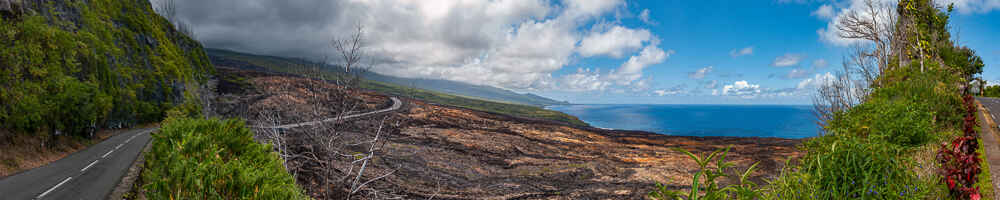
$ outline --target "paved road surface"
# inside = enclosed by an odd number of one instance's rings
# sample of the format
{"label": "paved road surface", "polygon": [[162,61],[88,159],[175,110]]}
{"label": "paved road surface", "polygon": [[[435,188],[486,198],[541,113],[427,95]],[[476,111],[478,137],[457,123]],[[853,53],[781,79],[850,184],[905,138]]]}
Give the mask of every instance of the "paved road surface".
{"label": "paved road surface", "polygon": [[104,199],[114,188],[151,138],[150,133],[157,128],[147,128],[129,131],[109,138],[102,142],[44,166],[29,170],[0,180],[0,199],[10,199],[14,200],[27,199]]}
{"label": "paved road surface", "polygon": [[[990,123],[986,122],[989,120],[996,123],[998,119],[995,116],[1000,113],[1000,99],[994,98],[986,98],[978,97],[977,100],[986,108],[988,112],[979,112],[980,125],[981,129],[981,136],[986,156],[986,159],[990,166],[990,170],[992,177],[994,191],[1000,191],[1000,133],[998,133],[996,127],[990,127]],[[996,194],[992,199],[1000,199],[1000,195]]]}
{"label": "paved road surface", "polygon": [[356,114],[353,114],[340,117],[328,118],[327,119],[298,123],[282,125],[266,127],[254,126],[249,127],[256,128],[270,128],[285,129],[298,127],[315,125],[321,123],[335,121],[344,120],[369,115],[382,113],[399,109],[402,105],[402,101],[395,97],[389,97],[393,102],[392,106],[388,108],[369,112]]}

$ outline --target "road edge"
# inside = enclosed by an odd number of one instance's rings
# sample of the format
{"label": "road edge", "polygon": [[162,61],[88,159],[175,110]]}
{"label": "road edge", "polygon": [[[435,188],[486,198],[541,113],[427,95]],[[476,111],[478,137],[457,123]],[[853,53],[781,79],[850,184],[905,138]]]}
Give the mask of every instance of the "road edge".
{"label": "road edge", "polygon": [[[119,200],[124,199],[124,195],[130,192],[136,192],[137,197],[133,197],[133,199],[145,199],[145,198],[141,191],[141,185],[137,189],[135,184],[141,174],[144,166],[143,165],[145,158],[145,154],[150,151],[153,138],[152,138],[144,145],[143,149],[128,169],[127,173],[118,181],[118,184],[106,198],[109,200]],[[156,131],[148,133],[151,135]]]}
{"label": "road edge", "polygon": [[[992,116],[993,116],[988,109],[977,100],[975,101],[979,111],[978,113],[983,120],[980,123],[980,137],[983,141],[984,151],[987,163],[989,161],[991,178],[993,183],[994,193],[993,199],[1000,200],[1000,161],[1000,155],[991,155],[989,149],[992,148],[997,148],[1000,143],[996,138],[1000,138],[998,134],[998,130],[995,129],[997,125]],[[981,126],[985,124],[985,127]]]}

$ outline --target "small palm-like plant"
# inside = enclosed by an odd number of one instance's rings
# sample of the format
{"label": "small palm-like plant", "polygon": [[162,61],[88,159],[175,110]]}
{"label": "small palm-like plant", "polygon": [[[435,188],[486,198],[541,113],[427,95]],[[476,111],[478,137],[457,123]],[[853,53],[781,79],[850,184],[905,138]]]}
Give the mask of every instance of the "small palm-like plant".
{"label": "small palm-like plant", "polygon": [[[717,183],[717,179],[723,177],[730,177],[731,175],[725,173],[726,169],[733,167],[735,164],[731,162],[726,162],[725,158],[730,150],[730,146],[724,149],[717,150],[704,157],[696,155],[686,150],[678,148],[674,148],[674,150],[684,153],[692,159],[698,164],[699,169],[693,176],[691,186],[691,190],[686,194],[682,192],[668,189],[666,185],[657,182],[656,189],[648,194],[649,198],[660,200],[706,200],[729,199],[756,199],[760,197],[760,190],[755,188],[756,184],[748,180],[749,175],[755,170],[757,163],[755,163],[742,173],[738,175],[739,180],[739,184],[722,187]],[[714,167],[708,166],[712,161],[716,162]]]}

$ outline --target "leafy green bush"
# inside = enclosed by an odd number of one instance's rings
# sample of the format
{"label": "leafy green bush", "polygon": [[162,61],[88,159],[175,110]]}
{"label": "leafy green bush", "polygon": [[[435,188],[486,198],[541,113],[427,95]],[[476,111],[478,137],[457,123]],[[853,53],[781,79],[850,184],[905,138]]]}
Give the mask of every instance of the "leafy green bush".
{"label": "leafy green bush", "polygon": [[[749,175],[755,170],[757,163],[753,164],[742,173],[736,175],[740,183],[726,186],[721,186],[716,180],[720,178],[733,176],[726,173],[736,164],[730,162],[726,162],[725,159],[730,149],[728,146],[725,150],[717,150],[708,155],[699,156],[683,149],[675,148],[674,150],[679,151],[685,154],[695,161],[698,165],[699,169],[693,176],[691,184],[691,190],[686,194],[680,191],[669,190],[665,185],[658,183],[656,189],[648,194],[648,197],[659,200],[694,200],[745,199],[749,200],[761,198],[761,190],[757,188],[756,184],[748,180]],[[715,166],[710,166],[712,161],[716,161]]]}
{"label": "leafy green bush", "polygon": [[306,199],[292,176],[284,170],[281,159],[271,150],[270,145],[260,144],[253,140],[251,131],[240,121],[231,119],[227,120],[210,120],[182,118],[169,118],[163,125],[159,133],[154,135],[152,150],[148,153],[142,177],[145,184],[146,195],[152,199]]}
{"label": "leafy green bush", "polygon": [[[877,99],[858,106],[846,112],[838,114],[827,127],[827,131],[833,134],[849,134],[862,137],[867,140],[880,141],[886,141],[890,144],[913,147],[922,145],[931,140],[935,131],[933,123],[935,115],[924,104],[908,101],[889,101]],[[827,146],[825,144],[820,144],[813,147]],[[823,138],[812,142],[824,141]],[[842,137],[829,137],[839,139]]]}

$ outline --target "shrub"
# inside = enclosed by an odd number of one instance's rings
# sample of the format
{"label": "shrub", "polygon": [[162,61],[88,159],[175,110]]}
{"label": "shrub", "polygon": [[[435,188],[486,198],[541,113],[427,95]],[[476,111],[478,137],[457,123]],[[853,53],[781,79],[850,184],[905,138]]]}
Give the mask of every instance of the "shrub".
{"label": "shrub", "polygon": [[976,109],[973,98],[967,95],[963,99],[965,103],[966,114],[964,126],[963,130],[966,135],[955,138],[951,143],[946,143],[942,144],[937,156],[938,161],[942,164],[940,171],[943,178],[942,182],[947,185],[951,195],[959,199],[980,199],[979,188],[975,187],[978,178],[977,177],[982,171],[980,164],[981,160],[977,151],[979,146],[978,135],[978,125],[976,115]]}
{"label": "shrub", "polygon": [[[658,183],[656,189],[648,194],[648,197],[659,200],[675,200],[679,199],[696,200],[739,199],[756,199],[760,198],[760,189],[756,188],[756,184],[748,180],[749,175],[755,170],[757,163],[750,166],[747,170],[740,174],[736,175],[740,183],[723,187],[716,180],[720,178],[733,176],[726,173],[736,164],[730,162],[726,162],[725,158],[728,153],[730,148],[722,150],[717,150],[708,155],[698,156],[688,151],[679,148],[674,149],[687,155],[698,164],[699,169],[693,176],[691,184],[691,190],[686,194],[680,191],[669,190],[665,185]],[[716,161],[715,166],[709,166],[712,161]]]}
{"label": "shrub", "polygon": [[253,139],[251,131],[239,120],[209,120],[185,118],[171,118],[164,123],[159,133],[154,135],[154,140],[151,152],[147,155],[146,164],[142,176],[148,196],[153,199],[306,199],[302,192],[291,175],[284,170],[281,158],[271,151],[269,145],[256,143]]}

